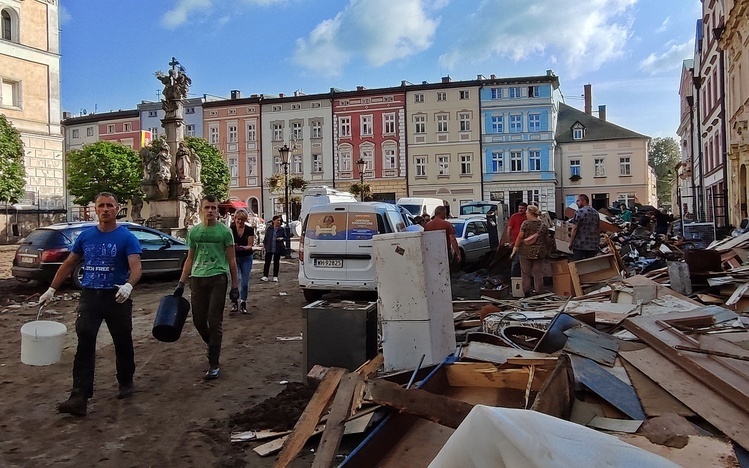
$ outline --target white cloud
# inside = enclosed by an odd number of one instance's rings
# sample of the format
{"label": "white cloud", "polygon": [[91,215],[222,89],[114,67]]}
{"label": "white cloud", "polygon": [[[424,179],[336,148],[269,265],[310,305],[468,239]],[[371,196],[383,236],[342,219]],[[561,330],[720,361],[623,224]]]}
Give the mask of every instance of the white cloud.
{"label": "white cloud", "polygon": [[640,62],[639,69],[651,75],[671,71],[681,67],[684,59],[692,56],[694,48],[694,39],[681,44],[671,44],[668,50],[660,54],[652,53],[646,58]]}
{"label": "white cloud", "polygon": [[450,69],[455,69],[463,65],[505,58],[518,62],[533,56],[551,59],[555,57],[565,69],[564,73],[571,77],[599,68],[605,63],[623,57],[628,39],[632,36],[633,14],[631,8],[638,0],[556,0],[552,2],[545,0],[484,0],[475,12],[469,15],[460,26],[460,30],[465,32],[440,59],[441,64]]}
{"label": "white cloud", "polygon": [[67,9],[62,5],[60,5],[59,8],[59,21],[60,25],[64,25],[71,21],[72,17]]}
{"label": "white cloud", "polygon": [[[439,18],[430,17],[430,11],[423,0],[351,0],[346,8],[331,19],[325,20],[317,25],[307,37],[297,39],[294,61],[301,66],[329,76],[336,76],[346,64],[355,58],[364,60],[371,66],[381,66],[392,61],[405,58],[426,50],[431,45],[439,23]],[[447,3],[439,1],[438,7]],[[431,10],[435,10],[435,4],[431,4]]]}
{"label": "white cloud", "polygon": [[214,0],[176,0],[176,5],[162,16],[161,22],[163,26],[169,29],[173,29],[188,22],[191,16],[200,12],[210,14],[215,10],[219,10],[224,13],[219,19],[220,24],[223,24],[230,15],[233,9],[237,8],[237,3],[241,3],[247,6],[255,5],[258,6],[264,6],[284,1],[286,0],[242,0],[222,1],[214,2]]}
{"label": "white cloud", "polygon": [[656,33],[660,33],[664,32],[669,29],[671,17],[670,16],[665,18],[661,25],[655,30]]}

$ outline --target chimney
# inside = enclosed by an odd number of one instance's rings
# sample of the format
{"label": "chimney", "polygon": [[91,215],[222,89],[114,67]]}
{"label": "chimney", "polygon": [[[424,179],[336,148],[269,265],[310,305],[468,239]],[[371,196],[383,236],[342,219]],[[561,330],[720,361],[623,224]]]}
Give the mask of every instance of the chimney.
{"label": "chimney", "polygon": [[285,94],[284,96],[284,93],[279,93],[279,98],[284,98]]}
{"label": "chimney", "polygon": [[484,75],[480,74],[477,75],[477,80],[484,80],[486,79]]}
{"label": "chimney", "polygon": [[72,113],[70,112],[63,112],[63,119],[68,119],[72,117]]}
{"label": "chimney", "polygon": [[493,80],[497,78],[495,74],[491,74],[490,76],[490,80],[491,79]]}
{"label": "chimney", "polygon": [[442,83],[450,83],[451,81],[451,79],[449,75],[448,76],[442,77],[441,80]]}
{"label": "chimney", "polygon": [[606,106],[604,105],[599,105],[598,108],[598,116],[600,120],[605,121],[606,121]]}
{"label": "chimney", "polygon": [[238,99],[241,97],[241,93],[240,90],[232,90],[230,91],[231,99]]}
{"label": "chimney", "polygon": [[592,86],[589,82],[588,84],[584,85],[584,112],[589,115],[592,115]]}
{"label": "chimney", "polygon": [[358,91],[362,91],[366,89],[364,86],[357,86],[356,89]]}

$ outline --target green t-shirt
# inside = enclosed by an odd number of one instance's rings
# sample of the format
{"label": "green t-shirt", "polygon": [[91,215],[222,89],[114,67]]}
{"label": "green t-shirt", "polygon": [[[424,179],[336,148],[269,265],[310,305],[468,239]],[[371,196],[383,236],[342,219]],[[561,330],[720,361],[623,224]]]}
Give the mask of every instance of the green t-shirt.
{"label": "green t-shirt", "polygon": [[235,244],[231,230],[222,223],[218,223],[213,226],[207,226],[203,224],[199,224],[194,227],[188,232],[187,243],[190,248],[195,250],[194,255],[191,275],[195,277],[207,277],[229,273],[229,264],[226,258],[226,248]]}

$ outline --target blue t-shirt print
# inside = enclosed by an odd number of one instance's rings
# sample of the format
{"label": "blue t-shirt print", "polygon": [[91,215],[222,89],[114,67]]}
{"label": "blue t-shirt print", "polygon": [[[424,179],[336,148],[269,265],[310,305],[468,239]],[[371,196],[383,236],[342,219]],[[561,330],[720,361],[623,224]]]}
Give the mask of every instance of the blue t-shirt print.
{"label": "blue t-shirt print", "polygon": [[129,255],[142,253],[139,242],[127,228],[121,226],[110,232],[102,232],[96,227],[89,228],[81,233],[74,243],[73,252],[83,256],[84,262],[82,285],[87,288],[96,289],[111,289],[126,282],[129,275],[129,267],[127,259]]}

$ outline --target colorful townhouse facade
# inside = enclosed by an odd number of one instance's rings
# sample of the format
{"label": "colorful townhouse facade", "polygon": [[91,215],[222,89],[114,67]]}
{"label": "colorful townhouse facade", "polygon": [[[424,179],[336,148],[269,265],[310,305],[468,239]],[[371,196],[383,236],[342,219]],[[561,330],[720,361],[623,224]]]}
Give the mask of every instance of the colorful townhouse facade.
{"label": "colorful townhouse facade", "polygon": [[[165,137],[165,131],[161,125],[161,121],[165,115],[161,101],[143,101],[136,106],[140,114],[140,127],[145,131],[149,131],[151,140],[161,137]],[[202,104],[207,100],[207,96],[187,99],[183,100],[184,135],[192,137],[203,137],[203,117]]]}

